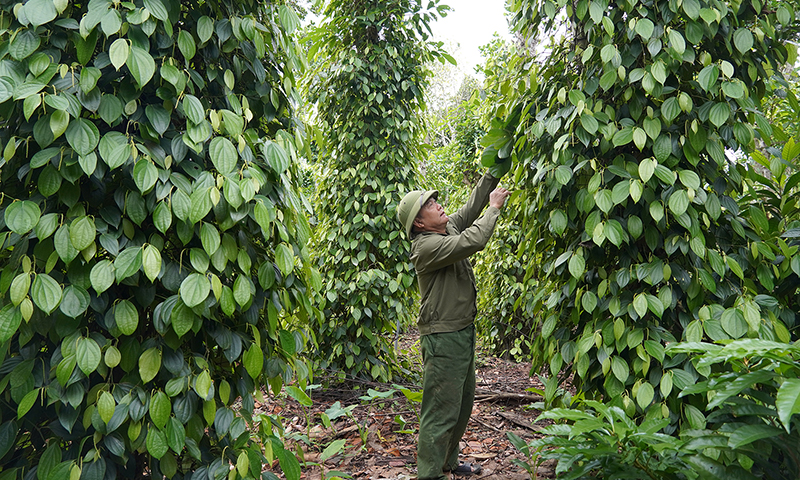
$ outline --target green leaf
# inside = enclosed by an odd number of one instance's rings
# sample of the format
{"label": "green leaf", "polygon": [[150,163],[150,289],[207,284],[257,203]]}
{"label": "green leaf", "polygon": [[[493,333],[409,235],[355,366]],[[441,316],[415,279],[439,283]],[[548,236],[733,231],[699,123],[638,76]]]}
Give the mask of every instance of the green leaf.
{"label": "green leaf", "polygon": [[239,275],[234,283],[233,292],[234,299],[240,306],[244,306],[252,299],[253,293],[249,279],[243,275]]}
{"label": "green leaf", "polygon": [[160,349],[153,347],[143,352],[139,359],[138,364],[139,374],[144,384],[154,379],[161,367],[161,361],[162,355]]}
{"label": "green leaf", "polygon": [[214,254],[220,246],[221,240],[218,230],[210,223],[204,222],[200,229],[200,236],[201,242],[206,253],[210,256]]}
{"label": "green leaf", "polygon": [[248,373],[253,379],[257,379],[263,369],[264,357],[262,350],[256,343],[253,343],[248,350],[245,351],[242,358],[243,364]]}
{"label": "green leaf", "polygon": [[205,118],[205,110],[199,99],[193,95],[187,94],[184,98],[182,102],[184,113],[189,120],[190,121],[195,124],[200,124]]}
{"label": "green leaf", "polygon": [[648,19],[644,18],[640,19],[636,22],[635,29],[636,33],[639,34],[644,41],[648,41],[652,35],[654,30],[654,26],[653,22]]}
{"label": "green leaf", "polygon": [[297,387],[292,385],[285,387],[286,391],[290,396],[296,400],[302,405],[308,407],[312,406],[313,402],[304,391]]}
{"label": "green leaf", "polygon": [[673,213],[675,217],[679,217],[685,213],[690,203],[688,195],[685,190],[680,190],[673,192],[669,199],[668,204],[669,208]]}
{"label": "green leaf", "polygon": [[167,396],[163,391],[159,390],[152,395],[149,410],[149,414],[152,421],[159,429],[163,429],[166,425],[172,410],[171,402]]}
{"label": "green leaf", "polygon": [[113,416],[116,404],[112,394],[104,390],[100,395],[97,402],[97,409],[100,416],[104,423],[107,424],[109,423]]}
{"label": "green leaf", "polygon": [[63,314],[71,318],[76,318],[85,313],[90,303],[90,297],[88,293],[85,289],[78,285],[68,285],[64,290],[61,303],[60,302],[59,308]]}
{"label": "green leaf", "polygon": [[139,319],[139,314],[135,306],[129,300],[121,300],[114,308],[114,319],[121,333],[125,335],[133,335],[138,327]]}
{"label": "green leaf", "polygon": [[146,445],[147,450],[155,459],[160,459],[168,452],[168,446],[165,434],[155,427],[152,427],[147,430]]}
{"label": "green leaf", "polygon": [[640,161],[638,168],[639,178],[645,183],[649,181],[653,174],[655,170],[656,163],[651,159],[646,158]]}
{"label": "green leaf", "polygon": [[727,102],[721,102],[715,104],[711,109],[709,115],[709,119],[715,126],[719,128],[728,121],[731,112],[730,107]]}
{"label": "green leaf", "polygon": [[181,30],[178,35],[178,45],[179,49],[184,57],[187,61],[191,60],[195,55],[196,51],[196,47],[194,39],[190,33],[184,30]]}
{"label": "green leaf", "polygon": [[634,298],[633,303],[634,309],[639,316],[639,317],[643,317],[647,313],[648,307],[648,303],[646,294],[642,293],[638,293]]}
{"label": "green leaf", "polygon": [[205,43],[210,39],[213,34],[214,30],[214,21],[207,16],[203,16],[198,20],[197,25],[197,34],[201,45]]}
{"label": "green leaf", "polygon": [[144,0],[143,3],[146,9],[156,18],[164,22],[168,22],[169,20],[168,12],[161,0]]}
{"label": "green leaf", "polygon": [[[105,121],[108,125],[112,125],[116,121],[121,118],[123,111],[123,105],[120,99],[113,95],[109,94],[104,94],[101,98],[100,104],[98,108],[98,113],[103,121]],[[103,143],[101,138],[99,147],[100,147],[101,157],[103,153]],[[118,132],[111,132],[120,135],[122,135]]]}
{"label": "green leaf", "polygon": [[[161,201],[154,210],[153,215],[153,223],[160,232],[165,233],[170,227],[172,223],[172,213],[169,204],[165,201]],[[144,271],[147,275],[147,270]]]}
{"label": "green leaf", "polygon": [[130,54],[130,47],[127,39],[119,38],[113,42],[109,48],[109,57],[112,64],[117,71],[126,63]]}
{"label": "green leaf", "polygon": [[683,5],[684,12],[688,15],[687,16],[693,20],[697,20],[699,16],[700,12],[700,4],[698,0],[684,0]]}
{"label": "green leaf", "polygon": [[13,232],[22,235],[32,230],[37,224],[41,216],[41,211],[38,205],[34,202],[28,200],[12,202],[6,209],[4,213],[4,218],[6,226]]}
{"label": "green leaf", "polygon": [[187,306],[181,301],[177,303],[173,310],[170,318],[173,329],[178,336],[180,338],[191,330],[197,317],[194,313],[191,308]]}
{"label": "green leaf", "polygon": [[120,253],[114,261],[115,274],[117,282],[119,282],[135,274],[142,266],[142,251],[141,247],[128,247]]}
{"label": "green leaf", "polygon": [[294,269],[294,255],[292,249],[284,243],[280,243],[275,249],[275,261],[279,269],[284,276],[288,276]]}
{"label": "green leaf", "polygon": [[25,15],[34,28],[49,22],[55,19],[58,13],[54,5],[53,0],[30,0],[23,7]]}
{"label": "green leaf", "polygon": [[82,216],[72,222],[69,228],[69,232],[70,240],[75,249],[79,251],[89,247],[94,241],[96,237],[96,227],[93,219],[88,216]]}
{"label": "green leaf", "polygon": [[582,126],[588,133],[593,135],[597,132],[598,128],[598,122],[594,116],[585,113],[581,114],[580,121]]}
{"label": "green leaf", "polygon": [[637,404],[644,410],[651,404],[655,394],[653,386],[648,382],[643,382],[640,386],[637,392],[636,397]]}
{"label": "green leaf", "polygon": [[635,128],[633,131],[633,137],[634,143],[640,151],[645,147],[647,139],[647,135],[645,131],[641,128]]}
{"label": "green leaf", "polygon": [[779,419],[788,433],[791,433],[791,420],[793,415],[800,413],[800,379],[794,378],[787,378],[781,385],[778,390],[775,401],[775,405],[777,410]]}
{"label": "green leaf", "polygon": [[700,178],[696,172],[689,170],[681,170],[677,173],[682,184],[687,187],[695,190],[699,190],[701,185]]}
{"label": "green leaf", "polygon": [[614,355],[611,360],[611,365],[612,371],[614,375],[618,380],[624,384],[627,380],[629,375],[629,371],[628,364],[621,357]]}
{"label": "green leaf", "polygon": [[0,311],[0,343],[4,343],[11,339],[17,331],[22,321],[22,315],[20,309],[11,304],[6,304]]}
{"label": "green leaf", "polygon": [[202,399],[206,400],[210,400],[213,395],[212,384],[210,376],[208,370],[203,370],[196,378],[194,384],[194,388],[198,396]]}
{"label": "green leaf", "polygon": [[585,270],[585,260],[582,254],[578,253],[574,253],[571,257],[569,261],[568,267],[570,273],[574,278],[579,279],[582,277]]}
{"label": "green leaf", "polygon": [[733,449],[738,449],[762,439],[767,438],[780,437],[782,432],[779,428],[764,424],[751,424],[740,426],[734,430],[729,437],[728,446]]}
{"label": "green leaf", "polygon": [[40,37],[34,32],[34,29],[25,29],[18,34],[13,36],[13,37],[8,45],[8,52],[14,60],[23,60],[35,52],[39,48],[41,41]]}
{"label": "green leaf", "polygon": [[78,366],[84,374],[88,376],[97,369],[102,358],[101,350],[97,343],[91,338],[82,337],[77,341],[76,348],[76,358]]}
{"label": "green leaf", "polygon": [[105,291],[114,283],[115,277],[115,268],[111,261],[107,260],[101,260],[92,267],[90,274],[90,281],[92,286],[98,294],[99,294]]}
{"label": "green leaf", "polygon": [[80,118],[70,123],[66,131],[65,137],[75,152],[82,156],[87,155],[97,147],[100,137],[98,129],[90,120],[84,118]]}
{"label": "green leaf", "polygon": [[158,178],[158,170],[152,162],[145,158],[141,158],[135,165],[133,171],[133,178],[136,185],[142,194],[143,196],[150,191],[155,185]]}
{"label": "green leaf", "polygon": [[719,70],[717,66],[712,64],[707,66],[702,69],[698,75],[697,80],[700,86],[706,91],[710,91],[716,83],[718,79],[719,75]]}
{"label": "green leaf", "polygon": [[40,393],[40,391],[38,388],[28,392],[20,401],[17,408],[17,418],[20,419],[31,409],[34,404]]}
{"label": "green leaf", "polygon": [[734,44],[737,50],[743,54],[748,52],[753,47],[754,41],[752,33],[746,28],[743,27],[736,30],[733,35]]}
{"label": "green leaf", "polygon": [[31,296],[34,303],[43,311],[48,315],[54,311],[60,303],[62,298],[62,288],[53,278],[46,274],[42,273],[35,276],[31,290]]}
{"label": "green leaf", "polygon": [[155,61],[148,51],[136,45],[131,45],[129,56],[127,60],[128,67],[140,90],[148,83],[155,73]]}
{"label": "green leaf", "polygon": [[720,319],[724,331],[734,339],[743,337],[747,333],[748,327],[743,315],[741,311],[737,308],[732,307],[724,310]]}
{"label": "green leaf", "polygon": [[183,280],[180,287],[180,296],[184,303],[190,308],[198,305],[204,301],[210,292],[210,282],[206,276],[198,273],[192,273]]}
{"label": "green leaf", "polygon": [[155,282],[161,271],[162,265],[162,259],[160,251],[155,246],[148,244],[143,248],[142,255],[142,267],[145,274],[151,282]]}
{"label": "green leaf", "polygon": [[47,164],[40,174],[38,188],[41,194],[46,197],[54,195],[60,188],[62,180],[61,175],[51,164]]}
{"label": "green leaf", "polygon": [[211,142],[209,146],[209,153],[212,161],[215,167],[220,174],[225,175],[232,172],[235,168],[238,159],[238,155],[235,147],[227,138],[221,137],[215,137]]}
{"label": "green leaf", "polygon": [[671,123],[681,112],[681,109],[679,99],[676,97],[670,97],[664,101],[661,107],[661,115],[664,119],[667,124]]}
{"label": "green leaf", "polygon": [[284,149],[276,143],[268,140],[264,144],[263,149],[264,155],[272,168],[276,173],[281,174],[287,169],[290,164],[290,160],[288,155]]}
{"label": "green leaf", "polygon": [[[61,110],[55,110],[52,114],[50,118],[50,128],[52,132],[54,140],[58,138],[67,130],[70,122],[70,117],[67,111]],[[37,98],[35,97],[28,97],[31,98]],[[27,104],[27,98],[26,101]]]}

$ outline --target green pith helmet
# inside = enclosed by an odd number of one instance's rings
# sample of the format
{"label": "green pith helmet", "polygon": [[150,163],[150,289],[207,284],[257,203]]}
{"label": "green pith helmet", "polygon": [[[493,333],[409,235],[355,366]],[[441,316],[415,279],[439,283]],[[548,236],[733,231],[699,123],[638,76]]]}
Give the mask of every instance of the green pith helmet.
{"label": "green pith helmet", "polygon": [[403,226],[406,234],[410,239],[410,235],[413,222],[422,206],[429,198],[433,197],[434,199],[438,198],[438,191],[434,190],[425,191],[419,190],[414,190],[405,195],[397,207],[397,213],[398,219]]}

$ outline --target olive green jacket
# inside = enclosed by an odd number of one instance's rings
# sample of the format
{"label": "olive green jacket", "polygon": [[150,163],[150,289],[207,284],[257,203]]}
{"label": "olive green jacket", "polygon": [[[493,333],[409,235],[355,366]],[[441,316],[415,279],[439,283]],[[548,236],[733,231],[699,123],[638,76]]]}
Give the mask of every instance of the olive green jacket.
{"label": "olive green jacket", "polygon": [[421,307],[418,323],[420,335],[458,331],[472,324],[477,314],[475,277],[468,257],[484,248],[491,236],[500,213],[497,208],[489,207],[484,215],[478,218],[489,200],[489,195],[500,181],[487,173],[479,181],[466,205],[449,217],[445,234],[422,232],[412,238],[411,259],[415,266],[421,295]]}

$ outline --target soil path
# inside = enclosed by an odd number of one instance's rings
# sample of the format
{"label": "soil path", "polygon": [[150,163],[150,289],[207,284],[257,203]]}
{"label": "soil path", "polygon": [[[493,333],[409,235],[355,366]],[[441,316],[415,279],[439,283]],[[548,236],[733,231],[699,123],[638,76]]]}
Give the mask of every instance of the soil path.
{"label": "soil path", "polygon": [[[412,400],[419,386],[372,383],[353,384],[311,390],[312,407],[304,407],[290,398],[273,398],[265,403],[256,405],[258,410],[288,419],[285,428],[289,439],[287,447],[295,450],[301,458],[302,478],[309,480],[325,480],[338,476],[363,480],[416,480],[416,439],[419,403]],[[529,375],[530,366],[484,355],[479,349],[477,356],[477,386],[475,407],[461,445],[463,460],[480,463],[484,469],[480,475],[462,478],[481,480],[527,480],[532,476],[515,462],[527,460],[523,454],[511,444],[507,436],[509,431],[527,441],[542,436],[537,432],[545,425],[533,423],[539,413],[533,406],[542,399],[531,389],[544,389],[538,379]],[[401,337],[399,350],[420,372],[417,334],[413,333]],[[554,478],[552,465],[546,464],[539,467],[535,478]],[[330,428],[325,428],[321,415],[326,412],[333,417]],[[339,452],[329,457],[331,450],[326,453],[325,447],[342,445]]]}

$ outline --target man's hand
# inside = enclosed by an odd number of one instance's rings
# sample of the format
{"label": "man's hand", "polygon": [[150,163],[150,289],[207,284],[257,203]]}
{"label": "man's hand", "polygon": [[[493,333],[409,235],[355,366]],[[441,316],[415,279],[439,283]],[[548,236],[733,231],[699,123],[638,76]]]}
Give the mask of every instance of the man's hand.
{"label": "man's hand", "polygon": [[501,209],[503,206],[507,197],[511,195],[510,191],[502,187],[498,187],[490,193],[489,200],[489,205],[498,209]]}

